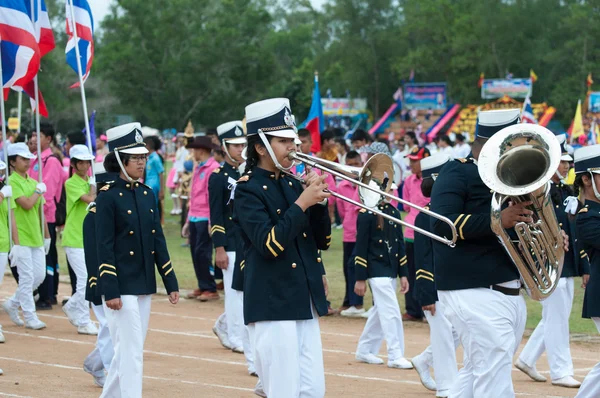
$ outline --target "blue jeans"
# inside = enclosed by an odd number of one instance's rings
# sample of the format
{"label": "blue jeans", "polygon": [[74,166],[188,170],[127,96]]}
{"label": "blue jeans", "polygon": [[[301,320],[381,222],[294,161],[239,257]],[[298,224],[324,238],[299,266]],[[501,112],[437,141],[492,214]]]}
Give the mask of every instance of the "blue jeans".
{"label": "blue jeans", "polygon": [[208,221],[189,222],[189,235],[190,247],[194,269],[198,282],[198,287],[201,291],[216,292],[216,283],[210,271],[212,264],[212,240],[208,228]]}

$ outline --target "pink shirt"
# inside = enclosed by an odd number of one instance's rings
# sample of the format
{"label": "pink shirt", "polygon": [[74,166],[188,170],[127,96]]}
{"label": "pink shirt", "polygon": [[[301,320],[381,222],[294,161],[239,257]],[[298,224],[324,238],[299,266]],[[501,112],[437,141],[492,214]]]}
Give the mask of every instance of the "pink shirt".
{"label": "pink shirt", "polygon": [[[56,157],[52,156],[52,150],[49,148],[42,152],[42,177],[47,189],[44,195],[45,202],[44,205],[44,216],[47,223],[55,223],[56,202],[59,202],[61,198],[62,188],[68,176],[64,171],[60,161]],[[30,177],[37,181],[38,177],[38,159],[37,157],[31,161],[30,168],[28,173]]]}
{"label": "pink shirt", "polygon": [[[413,174],[405,178],[403,189],[403,199],[407,201],[422,207],[426,206],[429,203],[430,199],[423,196],[421,192],[421,185],[422,179]],[[404,205],[404,210],[408,212],[404,220],[404,221],[413,225],[417,216],[419,211],[409,206]],[[411,228],[406,228],[403,236],[407,239],[414,240],[414,230]]]}
{"label": "pink shirt", "polygon": [[219,163],[211,157],[203,164],[196,167],[194,171],[191,186],[190,209],[189,207],[188,217],[196,217],[209,219],[210,216],[209,201],[208,182],[212,172],[216,169],[220,167]]}
{"label": "pink shirt", "polygon": [[[355,242],[356,240],[357,220],[358,214],[361,208],[343,200],[337,200],[337,206],[338,212],[342,220],[343,230],[343,242]],[[337,188],[337,193],[360,203],[357,187],[348,181],[344,180],[340,182]]]}

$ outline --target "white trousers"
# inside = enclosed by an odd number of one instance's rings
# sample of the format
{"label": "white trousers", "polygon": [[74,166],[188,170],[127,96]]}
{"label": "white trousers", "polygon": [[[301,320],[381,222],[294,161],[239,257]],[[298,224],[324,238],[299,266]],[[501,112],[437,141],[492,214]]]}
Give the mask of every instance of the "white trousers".
{"label": "white trousers", "polygon": [[65,310],[74,315],[75,321],[77,326],[83,326],[91,323],[89,305],[85,298],[85,293],[88,280],[84,249],[78,248],[65,247],[65,253],[70,264],[76,276],[77,285],[75,294],[71,297],[65,305]]}
{"label": "white trousers", "polygon": [[394,361],[404,357],[404,336],[402,320],[396,293],[396,286],[397,282],[396,278],[382,277],[368,279],[369,284],[372,292],[374,303],[371,314],[368,319],[358,342],[357,353],[377,355],[382,343],[385,338],[387,349],[388,361]]}
{"label": "white trousers", "polygon": [[[222,270],[223,274],[223,280],[225,296],[225,312],[220,316],[215,325],[219,329],[223,330],[227,336],[232,348],[243,347],[244,334],[243,305],[243,293],[241,297],[237,293],[232,287],[233,274],[236,257],[236,252],[227,252],[229,263],[228,268]],[[224,331],[222,326],[227,325]]]}
{"label": "white trousers", "polygon": [[114,356],[110,365],[110,369],[100,398],[142,398],[143,366],[143,349],[149,322],[151,303],[151,295],[136,296],[132,295],[121,296],[122,306],[121,310],[112,310],[107,307],[103,298],[103,305],[114,350]]}
{"label": "white trousers", "polygon": [[512,379],[512,360],[522,338],[526,321],[526,306],[522,296],[509,296],[491,289],[476,288],[451,291],[439,291],[438,295],[445,307],[445,314],[457,333],[465,351],[466,360],[462,369],[461,382],[455,382],[451,390],[451,397],[467,398],[472,397],[494,397],[498,398],[515,397]]}
{"label": "white trousers", "polygon": [[8,263],[8,253],[0,253],[0,285],[2,284],[7,263]]}
{"label": "white trousers", "polygon": [[114,356],[114,351],[107,322],[105,315],[103,305],[94,305],[92,306],[95,316],[99,323],[99,327],[95,349],[88,355],[84,361],[84,367],[92,372],[96,375],[103,375],[104,370],[109,371],[111,362]]}
{"label": "white trousers", "polygon": [[[600,396],[600,361],[594,367],[588,374],[585,378],[580,388],[576,398],[596,398]],[[600,318],[591,318],[594,322],[599,333],[600,333]]]}
{"label": "white trousers", "polygon": [[251,325],[254,349],[256,370],[265,392],[268,397],[279,398],[321,398],[325,396],[325,381],[321,338],[318,318],[314,315],[315,310],[311,308],[314,317],[308,320],[290,321],[265,321],[257,322]]}
{"label": "white trousers", "polygon": [[555,290],[546,300],[542,301],[542,318],[532,334],[519,357],[527,366],[534,368],[537,361],[544,351],[546,351],[552,380],[556,380],[568,376],[573,376],[574,372],[570,350],[569,329],[569,319],[572,307],[574,292],[574,278],[561,278]]}
{"label": "white trousers", "polygon": [[434,369],[437,392],[446,392],[451,388],[457,377],[458,373],[456,358],[456,349],[460,345],[460,341],[450,322],[445,316],[443,303],[438,300],[435,304],[436,308],[435,315],[432,315],[430,311],[424,311],[427,320],[430,328],[430,344],[422,354],[425,360]]}
{"label": "white trousers", "polygon": [[44,280],[46,275],[45,252],[43,247],[25,247],[28,251],[28,256],[17,259],[16,264],[19,276],[19,281],[16,293],[7,300],[9,306],[15,309],[21,308],[26,322],[30,322],[37,319],[35,304],[32,293]]}

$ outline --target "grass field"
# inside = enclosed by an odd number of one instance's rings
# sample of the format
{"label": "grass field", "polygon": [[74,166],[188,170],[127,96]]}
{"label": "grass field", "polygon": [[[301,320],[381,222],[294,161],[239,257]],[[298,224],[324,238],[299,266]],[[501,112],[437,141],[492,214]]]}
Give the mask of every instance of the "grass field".
{"label": "grass field", "polygon": [[[172,261],[179,281],[180,289],[194,289],[197,285],[189,248],[180,246],[184,241],[180,235],[179,216],[169,216],[172,206],[172,202],[168,193],[165,197],[165,222],[163,227]],[[342,268],[342,230],[332,230],[332,243],[330,249],[323,252],[323,258],[329,282],[329,300],[333,309],[339,307],[342,303],[344,295],[344,278]],[[575,296],[570,321],[570,328],[571,334],[589,334],[596,335],[597,331],[591,319],[581,319],[581,312],[584,292],[581,286],[581,278],[575,278]],[[534,329],[541,317],[541,304],[527,298],[528,317],[527,328]],[[64,270],[66,266],[66,258],[63,250],[59,246],[59,262]],[[367,308],[372,302],[368,291],[364,301]],[[404,313],[404,296],[399,295],[400,307]]]}

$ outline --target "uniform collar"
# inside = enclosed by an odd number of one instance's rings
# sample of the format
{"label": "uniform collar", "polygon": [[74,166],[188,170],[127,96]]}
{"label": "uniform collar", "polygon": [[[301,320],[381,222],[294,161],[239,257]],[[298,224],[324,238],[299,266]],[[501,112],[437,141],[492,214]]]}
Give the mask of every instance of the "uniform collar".
{"label": "uniform collar", "polygon": [[130,189],[138,188],[141,184],[140,182],[136,181],[134,181],[130,182],[123,179],[119,176],[116,181],[115,185],[124,189]]}
{"label": "uniform collar", "polygon": [[600,203],[595,201],[586,200],[585,203],[585,207],[589,208],[591,210],[600,211]]}
{"label": "uniform collar", "polygon": [[[257,166],[253,168],[253,172],[252,175],[256,177],[262,177],[275,180],[276,178],[276,173],[274,172],[268,171]],[[280,175],[280,178],[284,176]]]}
{"label": "uniform collar", "polygon": [[238,173],[239,175],[239,171],[237,167],[233,166],[226,162],[225,161],[222,167],[225,172],[232,173]]}

